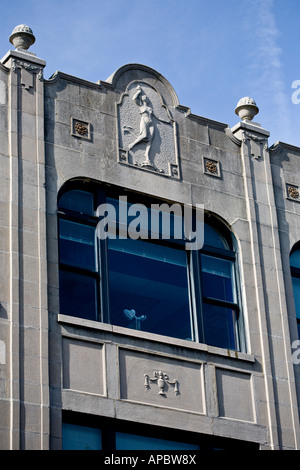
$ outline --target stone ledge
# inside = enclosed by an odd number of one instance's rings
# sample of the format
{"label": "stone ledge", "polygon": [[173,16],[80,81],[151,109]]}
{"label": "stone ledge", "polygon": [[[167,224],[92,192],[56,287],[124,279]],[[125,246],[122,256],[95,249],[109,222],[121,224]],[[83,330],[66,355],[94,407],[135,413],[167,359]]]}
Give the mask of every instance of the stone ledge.
{"label": "stone ledge", "polygon": [[213,355],[226,357],[231,359],[253,363],[255,362],[255,356],[252,354],[235,351],[207,345],[202,343],[198,343],[146,332],[144,332],[126,328],[99,322],[66,315],[58,314],[57,319],[58,323],[63,324],[67,324],[74,327],[76,326],[80,328],[91,329],[101,331],[109,332],[113,334],[146,340],[155,342],[160,344],[164,344],[176,347],[182,347],[191,350],[207,353]]}

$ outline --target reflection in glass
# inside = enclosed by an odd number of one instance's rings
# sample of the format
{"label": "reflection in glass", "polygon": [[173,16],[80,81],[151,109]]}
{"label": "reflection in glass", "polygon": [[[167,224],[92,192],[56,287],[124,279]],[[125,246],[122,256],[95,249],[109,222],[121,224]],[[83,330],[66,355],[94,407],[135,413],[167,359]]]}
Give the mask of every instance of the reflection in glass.
{"label": "reflection in glass", "polygon": [[61,269],[59,277],[60,299],[60,313],[63,314],[70,315],[87,319],[96,320],[97,308],[97,290],[96,279],[91,276],[83,275],[79,273]]}
{"label": "reflection in glass", "polygon": [[116,432],[116,450],[200,450],[198,445],[161,439],[146,436],[129,434],[125,433]]}
{"label": "reflection in glass", "polygon": [[67,423],[63,423],[62,434],[63,450],[102,450],[101,441],[101,429],[72,424]]}
{"label": "reflection in glass", "polygon": [[290,258],[290,262],[292,278],[293,291],[295,306],[297,322],[298,334],[299,339],[300,337],[300,250],[298,249],[291,254]]}
{"label": "reflection in glass", "polygon": [[298,249],[291,254],[290,259],[290,263],[291,267],[294,267],[300,269],[300,250]]}
{"label": "reflection in glass", "polygon": [[72,190],[65,193],[60,197],[59,204],[59,209],[65,209],[91,215],[93,215],[94,211],[94,201],[93,194],[89,192],[80,190]]}
{"label": "reflection in glass", "polygon": [[224,237],[213,227],[207,224],[205,224],[204,235],[204,244],[211,247],[228,250],[229,248],[228,244]]}
{"label": "reflection in glass", "polygon": [[235,329],[236,319],[236,311],[233,309],[218,305],[204,303],[203,306],[204,326],[205,342],[207,344],[233,350],[237,349]]}
{"label": "reflection in glass", "polygon": [[300,278],[294,277],[292,277],[293,288],[295,305],[296,311],[296,315],[299,320],[300,318]]}
{"label": "reflection in glass", "polygon": [[[108,240],[108,253],[110,300],[110,320],[113,324],[130,328],[136,328],[135,317],[146,317],[138,323],[142,330],[183,339],[192,339],[189,299],[187,256],[185,251],[161,245],[146,242],[139,240],[128,240]],[[133,311],[131,320],[128,313]]]}
{"label": "reflection in glass", "polygon": [[66,264],[94,271],[96,269],[95,246],[95,227],[90,226],[62,219],[59,222],[60,246],[59,244],[60,252],[60,263]]}
{"label": "reflection in glass", "polygon": [[221,300],[233,302],[235,301],[233,293],[232,278],[233,265],[231,261],[210,256],[205,255],[201,255],[202,278],[203,284],[203,292],[204,296]]}

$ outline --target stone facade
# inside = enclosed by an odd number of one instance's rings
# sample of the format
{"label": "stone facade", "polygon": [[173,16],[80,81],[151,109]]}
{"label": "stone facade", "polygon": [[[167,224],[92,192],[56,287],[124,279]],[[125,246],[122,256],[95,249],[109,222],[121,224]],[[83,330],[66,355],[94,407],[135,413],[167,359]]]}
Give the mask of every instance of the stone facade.
{"label": "stone facade", "polygon": [[[60,449],[62,445],[62,413],[68,411],[128,422],[179,430],[202,435],[224,437],[257,444],[260,449],[300,449],[299,425],[300,369],[293,362],[293,342],[298,336],[289,260],[291,249],[300,238],[300,208],[299,199],[300,149],[281,142],[269,146],[269,132],[251,120],[242,120],[233,127],[192,114],[188,108],[180,104],[171,84],[156,71],[146,66],[131,64],[121,67],[108,80],[92,83],[57,71],[48,81],[43,78],[44,62],[25,48],[20,47],[5,54],[0,65],[0,254],[2,261],[0,293],[0,449]],[[87,182],[102,182],[182,204],[203,204],[207,212],[215,214],[231,228],[238,242],[239,256],[239,278],[246,338],[245,350],[240,352],[63,315],[59,311],[59,270],[57,216],[57,196],[65,183],[79,178]],[[159,386],[154,371],[161,371],[169,381],[165,388]],[[138,145],[141,134],[146,145]]]}

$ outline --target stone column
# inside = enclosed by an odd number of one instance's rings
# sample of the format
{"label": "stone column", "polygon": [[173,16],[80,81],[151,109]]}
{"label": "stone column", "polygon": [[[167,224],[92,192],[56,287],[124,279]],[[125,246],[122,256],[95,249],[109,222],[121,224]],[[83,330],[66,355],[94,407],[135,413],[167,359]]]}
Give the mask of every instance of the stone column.
{"label": "stone column", "polygon": [[[47,63],[26,49],[35,41],[31,31],[26,25],[21,25],[14,30],[11,39],[17,49],[9,51],[0,62],[9,70],[8,87],[8,148],[9,170],[9,191],[7,196],[9,211],[9,305],[8,311],[9,337],[7,341],[8,383],[10,406],[10,448],[32,450],[45,449],[49,448],[49,404],[47,278],[46,233],[45,221],[46,215],[45,186],[44,125],[44,96],[43,69]],[[29,41],[22,42],[22,37]]]}
{"label": "stone column", "polygon": [[[251,348],[256,352],[260,350],[262,355],[257,359],[262,363],[266,401],[265,405],[269,426],[271,449],[278,449],[299,448],[299,420],[298,415],[292,363],[292,353],[288,322],[283,273],[282,269],[278,227],[268,145],[269,132],[264,129],[257,123],[251,122],[258,109],[252,100],[242,103],[237,108],[237,112],[243,120],[231,129],[233,133],[241,142],[241,155],[244,172],[244,184],[251,243],[253,274],[254,278],[253,289],[257,311],[256,326],[250,333]],[[249,113],[252,107],[254,114]]]}

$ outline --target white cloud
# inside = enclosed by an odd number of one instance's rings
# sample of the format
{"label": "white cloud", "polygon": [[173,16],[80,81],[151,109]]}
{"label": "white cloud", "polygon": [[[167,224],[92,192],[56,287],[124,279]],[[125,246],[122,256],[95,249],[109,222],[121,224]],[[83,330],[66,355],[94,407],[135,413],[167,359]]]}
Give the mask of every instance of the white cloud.
{"label": "white cloud", "polygon": [[248,13],[247,24],[248,33],[251,37],[252,49],[249,55],[249,69],[252,74],[253,85],[259,90],[260,98],[263,102],[257,104],[262,105],[268,114],[270,122],[274,123],[274,131],[286,137],[285,141],[290,135],[290,95],[288,95],[282,60],[282,56],[283,52],[280,46],[280,38],[281,34],[277,24],[274,9],[274,0],[247,0]]}

